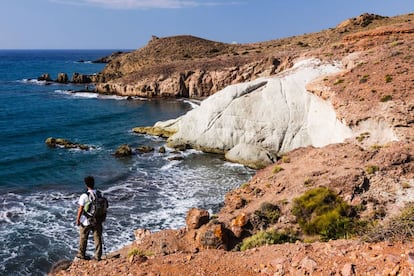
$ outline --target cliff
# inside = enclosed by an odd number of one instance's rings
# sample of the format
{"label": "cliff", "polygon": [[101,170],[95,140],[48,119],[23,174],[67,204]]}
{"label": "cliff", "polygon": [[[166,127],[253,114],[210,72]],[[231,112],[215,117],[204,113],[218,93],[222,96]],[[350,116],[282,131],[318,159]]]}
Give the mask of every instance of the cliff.
{"label": "cliff", "polygon": [[97,91],[101,93],[128,96],[151,97],[206,97],[232,84],[253,80],[261,77],[270,76],[292,66],[292,59],[302,54],[317,50],[329,45],[340,44],[343,38],[350,34],[363,30],[369,30],[381,25],[399,22],[403,22],[403,18],[387,18],[375,15],[365,14],[357,18],[347,20],[336,27],[316,33],[264,42],[247,44],[228,44],[185,35],[161,38],[153,36],[146,46],[135,51],[115,57],[105,68],[98,78]]}

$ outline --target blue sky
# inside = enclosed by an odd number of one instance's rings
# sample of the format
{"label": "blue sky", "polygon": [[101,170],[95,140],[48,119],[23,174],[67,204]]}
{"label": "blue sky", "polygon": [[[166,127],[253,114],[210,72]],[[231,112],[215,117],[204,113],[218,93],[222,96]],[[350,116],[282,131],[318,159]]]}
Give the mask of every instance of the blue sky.
{"label": "blue sky", "polygon": [[131,0],[0,0],[0,49],[134,49],[144,46],[153,34],[160,37],[183,34],[189,34],[217,41],[246,43],[262,41],[313,32],[333,27],[348,18],[354,17],[366,12],[389,16],[414,12],[414,0],[290,0],[284,1],[270,0]]}

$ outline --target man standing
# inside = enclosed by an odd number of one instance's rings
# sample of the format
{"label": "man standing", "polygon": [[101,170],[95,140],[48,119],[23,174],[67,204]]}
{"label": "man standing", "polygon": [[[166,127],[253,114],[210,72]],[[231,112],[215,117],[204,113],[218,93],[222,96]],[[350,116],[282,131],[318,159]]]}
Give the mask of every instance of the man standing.
{"label": "man standing", "polygon": [[102,221],[98,221],[89,219],[88,218],[85,213],[85,206],[89,206],[92,200],[98,198],[101,192],[94,189],[94,178],[91,176],[86,176],[84,180],[87,190],[87,192],[82,194],[79,199],[79,208],[78,208],[76,224],[80,229],[80,235],[79,248],[76,257],[80,259],[88,260],[90,258],[86,254],[87,243],[89,235],[91,231],[93,232],[95,248],[95,252],[94,259],[100,262],[102,255]]}

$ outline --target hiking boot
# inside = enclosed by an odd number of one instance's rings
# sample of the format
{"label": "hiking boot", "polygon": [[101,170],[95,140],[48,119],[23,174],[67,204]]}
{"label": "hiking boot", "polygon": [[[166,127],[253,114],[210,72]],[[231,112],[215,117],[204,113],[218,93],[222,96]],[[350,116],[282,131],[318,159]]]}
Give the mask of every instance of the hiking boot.
{"label": "hiking boot", "polygon": [[100,258],[94,257],[93,256],[92,260],[97,261],[101,261],[101,258],[99,257]]}
{"label": "hiking boot", "polygon": [[77,254],[75,257],[82,260],[90,260],[90,257],[89,256]]}

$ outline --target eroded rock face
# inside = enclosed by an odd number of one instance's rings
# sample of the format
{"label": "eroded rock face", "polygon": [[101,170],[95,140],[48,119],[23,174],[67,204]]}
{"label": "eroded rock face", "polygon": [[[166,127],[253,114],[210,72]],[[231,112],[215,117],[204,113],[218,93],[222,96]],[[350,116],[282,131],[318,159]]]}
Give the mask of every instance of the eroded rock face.
{"label": "eroded rock face", "polygon": [[225,154],[229,160],[241,163],[254,168],[261,168],[274,162],[276,155],[306,145],[320,146],[340,142],[352,136],[352,130],[338,121],[335,112],[330,104],[307,92],[305,87],[308,82],[322,75],[339,71],[339,67],[328,64],[323,64],[318,60],[312,59],[297,63],[291,70],[276,77],[259,79],[255,81],[230,86],[202,102],[199,108],[192,110],[178,120],[174,125],[178,131],[168,139],[168,145],[174,147],[185,145],[204,151]]}
{"label": "eroded rock face", "polygon": [[269,76],[282,69],[291,66],[290,58],[282,61],[273,57],[252,62],[242,66],[235,66],[228,68],[222,68],[208,71],[201,69],[190,71],[176,72],[167,76],[154,75],[146,78],[138,79],[133,82],[117,81],[116,80],[104,83],[98,83],[96,87],[98,93],[113,93],[124,96],[155,97],[187,97],[191,98],[204,97],[214,94],[229,85],[256,79],[260,77]]}

